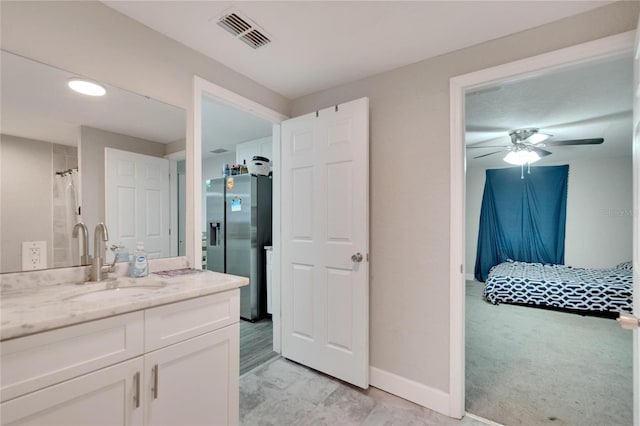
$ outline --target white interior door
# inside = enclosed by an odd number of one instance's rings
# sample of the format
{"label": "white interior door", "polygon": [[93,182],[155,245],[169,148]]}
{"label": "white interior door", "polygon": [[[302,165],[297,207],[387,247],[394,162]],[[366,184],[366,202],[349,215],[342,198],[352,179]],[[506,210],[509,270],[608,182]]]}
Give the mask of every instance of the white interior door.
{"label": "white interior door", "polygon": [[[633,115],[633,207],[635,214],[633,214],[633,269],[634,281],[633,303],[635,316],[640,318],[640,213],[640,169],[640,20],[636,32],[636,36],[634,54],[634,92]],[[636,327],[633,331],[633,359],[634,383],[633,387],[634,391],[634,425],[640,426],[640,342],[639,329]]]}
{"label": "white interior door", "polygon": [[281,149],[282,205],[281,237],[282,353],[285,357],[366,389],[369,383],[369,284],[368,280],[369,184],[369,102],[367,97],[282,122]]}
{"label": "white interior door", "polygon": [[[143,242],[147,253],[150,258],[170,257],[170,198],[169,175],[169,160],[105,147],[105,216],[110,238],[109,245],[123,243],[132,254],[137,242]],[[113,259],[113,255],[109,249],[108,259]]]}

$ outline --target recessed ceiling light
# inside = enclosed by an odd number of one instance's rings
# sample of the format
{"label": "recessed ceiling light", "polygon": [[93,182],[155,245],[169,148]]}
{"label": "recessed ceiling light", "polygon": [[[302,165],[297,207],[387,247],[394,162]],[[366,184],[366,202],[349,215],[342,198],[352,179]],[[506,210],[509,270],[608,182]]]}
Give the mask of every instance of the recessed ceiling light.
{"label": "recessed ceiling light", "polygon": [[88,80],[78,79],[71,79],[68,83],[69,87],[76,92],[90,96],[102,96],[106,94],[106,89],[99,84]]}

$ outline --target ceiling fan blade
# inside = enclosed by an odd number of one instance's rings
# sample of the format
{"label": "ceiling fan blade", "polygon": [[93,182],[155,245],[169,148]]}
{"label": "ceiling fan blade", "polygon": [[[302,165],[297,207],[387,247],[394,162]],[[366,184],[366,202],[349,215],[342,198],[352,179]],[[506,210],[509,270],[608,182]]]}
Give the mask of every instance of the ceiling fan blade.
{"label": "ceiling fan blade", "polygon": [[592,138],[590,139],[583,139],[565,140],[545,142],[546,146],[560,146],[581,145],[593,145],[602,144],[605,140],[602,138]]}
{"label": "ceiling fan blade", "polygon": [[505,151],[503,150],[499,150],[501,151],[496,151],[486,154],[485,154],[478,156],[472,158],[475,159],[476,159],[484,157],[498,153],[503,152]]}
{"label": "ceiling fan blade", "polygon": [[552,154],[551,152],[540,148],[533,148],[532,151],[537,153],[541,158]]}
{"label": "ceiling fan blade", "polygon": [[494,148],[501,148],[505,149],[511,147],[506,145],[502,146],[498,146],[490,145],[483,146],[471,145],[472,146],[467,146],[466,149],[475,149]]}

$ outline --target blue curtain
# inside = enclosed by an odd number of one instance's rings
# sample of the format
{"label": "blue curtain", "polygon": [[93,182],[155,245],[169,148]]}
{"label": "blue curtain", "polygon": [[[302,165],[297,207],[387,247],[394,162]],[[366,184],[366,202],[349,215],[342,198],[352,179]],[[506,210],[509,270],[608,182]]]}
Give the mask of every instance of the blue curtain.
{"label": "blue curtain", "polygon": [[529,174],[525,173],[521,180],[521,167],[487,170],[485,186],[481,209],[475,271],[475,279],[484,282],[491,267],[509,259],[527,262],[538,262],[548,264],[564,264],[564,258],[567,188],[569,165],[545,167],[531,167]]}

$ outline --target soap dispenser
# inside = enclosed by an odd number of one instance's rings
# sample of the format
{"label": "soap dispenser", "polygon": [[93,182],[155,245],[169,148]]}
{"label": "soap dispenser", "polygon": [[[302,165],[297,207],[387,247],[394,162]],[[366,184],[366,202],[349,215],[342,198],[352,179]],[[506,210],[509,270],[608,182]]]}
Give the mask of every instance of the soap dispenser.
{"label": "soap dispenser", "polygon": [[131,277],[136,278],[144,277],[148,276],[149,272],[148,256],[145,251],[143,242],[138,242],[136,245],[136,249],[132,260],[131,267]]}

